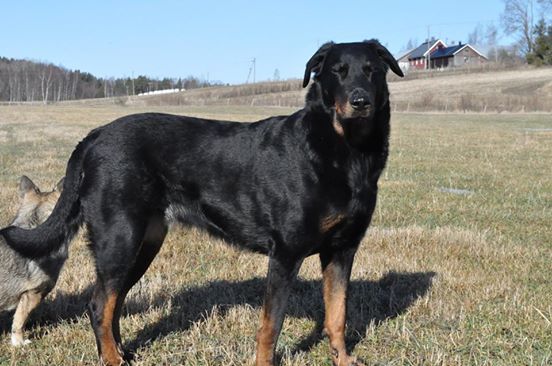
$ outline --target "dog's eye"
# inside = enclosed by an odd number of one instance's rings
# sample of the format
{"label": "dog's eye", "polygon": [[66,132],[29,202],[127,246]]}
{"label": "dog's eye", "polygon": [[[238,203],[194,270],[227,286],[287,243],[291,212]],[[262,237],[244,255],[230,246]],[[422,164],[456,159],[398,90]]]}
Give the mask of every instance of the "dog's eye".
{"label": "dog's eye", "polygon": [[371,75],[373,71],[372,67],[370,65],[366,65],[363,67],[363,71],[367,76],[371,76]]}
{"label": "dog's eye", "polygon": [[346,77],[348,72],[348,68],[349,68],[347,64],[338,64],[333,67],[333,72],[339,74],[342,78]]}

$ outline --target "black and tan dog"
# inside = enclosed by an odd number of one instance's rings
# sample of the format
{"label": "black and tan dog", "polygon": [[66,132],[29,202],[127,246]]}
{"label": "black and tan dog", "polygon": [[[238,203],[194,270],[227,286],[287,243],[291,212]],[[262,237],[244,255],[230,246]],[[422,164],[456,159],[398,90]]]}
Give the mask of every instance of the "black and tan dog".
{"label": "black and tan dog", "polygon": [[319,253],[322,267],[325,308],[325,329],[330,339],[333,362],[337,365],[361,364],[347,353],[344,336],[347,292],[353,258],[369,224],[376,204],[377,182],[387,160],[390,111],[386,74],[388,68],[402,76],[396,60],[379,42],[373,41],[323,45],[307,63],[303,85],[307,87],[312,71],[315,78],[306,96],[306,107],[289,116],[274,117],[254,123],[237,123],[161,114],[140,114],[124,117],[94,130],[77,146],[68,163],[63,194],[50,219],[32,232],[10,227],[1,233],[13,248],[28,256],[38,257],[61,247],[72,238],[80,225],[84,224],[88,230],[97,270],[97,279],[89,310],[100,356],[105,364],[116,365],[123,363],[119,325],[121,308],[127,292],[142,276],[159,250],[172,220],[201,227],[229,242],[269,256],[267,286],[257,339],[257,365],[273,364],[275,346],[279,335],[292,282],[304,258]]}
{"label": "black and tan dog", "polygon": [[[61,250],[50,255],[42,256],[35,260],[23,257],[7,245],[0,234],[0,312],[16,309],[12,323],[11,342],[13,346],[22,346],[31,342],[23,337],[24,326],[31,312],[39,305],[42,300],[54,287],[67,257],[67,250]],[[20,178],[19,189],[19,207],[16,216],[11,225],[28,229],[34,228],[46,220],[53,210],[60,195],[63,179],[50,192],[42,192],[28,177],[24,176]]]}

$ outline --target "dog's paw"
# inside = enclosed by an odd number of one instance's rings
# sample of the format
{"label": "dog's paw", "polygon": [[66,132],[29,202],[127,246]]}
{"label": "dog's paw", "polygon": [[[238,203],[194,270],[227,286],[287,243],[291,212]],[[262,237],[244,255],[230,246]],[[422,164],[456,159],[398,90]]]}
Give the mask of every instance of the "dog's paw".
{"label": "dog's paw", "polygon": [[335,366],[366,366],[366,364],[361,360],[354,356],[353,356],[345,355],[347,356],[338,359],[334,358],[333,362]]}
{"label": "dog's paw", "polygon": [[350,362],[349,365],[352,366],[366,366],[366,364],[362,361],[359,359],[355,357],[353,357]]}
{"label": "dog's paw", "polygon": [[14,334],[12,334],[11,337],[11,345],[14,347],[20,347],[28,345],[32,342],[31,341],[22,337],[22,335]]}

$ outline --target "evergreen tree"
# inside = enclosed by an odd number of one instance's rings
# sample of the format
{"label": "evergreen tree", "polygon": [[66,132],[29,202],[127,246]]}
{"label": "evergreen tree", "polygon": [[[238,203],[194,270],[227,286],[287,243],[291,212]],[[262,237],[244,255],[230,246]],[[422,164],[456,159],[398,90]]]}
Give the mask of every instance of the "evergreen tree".
{"label": "evergreen tree", "polygon": [[535,38],[533,50],[527,56],[527,62],[538,66],[545,65],[552,65],[552,25],[547,25],[544,19],[542,17],[537,24],[534,31]]}

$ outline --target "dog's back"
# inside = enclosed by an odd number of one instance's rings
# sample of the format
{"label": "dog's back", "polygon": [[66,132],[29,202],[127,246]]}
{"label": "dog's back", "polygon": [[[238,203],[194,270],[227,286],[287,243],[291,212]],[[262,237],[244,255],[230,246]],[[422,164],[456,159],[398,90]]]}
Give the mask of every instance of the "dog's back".
{"label": "dog's back", "polygon": [[[7,245],[4,238],[0,235],[0,311],[13,310],[19,305],[24,294],[31,293],[40,301],[54,286],[65,258],[59,258],[54,265],[58,269],[53,271],[45,271],[37,261],[23,257]],[[36,227],[46,220],[55,206],[61,192],[62,180],[51,192],[41,192],[37,186],[27,177],[23,176],[20,181],[19,190],[20,205],[16,216],[11,225],[29,229]],[[20,311],[19,322],[24,323],[31,309],[25,312]],[[18,334],[16,342],[12,339],[15,346],[23,343],[22,334]],[[14,331],[21,331],[20,327],[14,327]]]}

